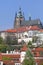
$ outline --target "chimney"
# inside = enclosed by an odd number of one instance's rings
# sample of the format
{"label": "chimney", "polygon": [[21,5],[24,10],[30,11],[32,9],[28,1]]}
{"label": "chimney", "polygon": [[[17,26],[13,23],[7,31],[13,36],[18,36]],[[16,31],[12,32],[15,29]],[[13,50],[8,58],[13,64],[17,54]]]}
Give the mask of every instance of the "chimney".
{"label": "chimney", "polygon": [[6,51],[6,54],[8,54],[8,51]]}

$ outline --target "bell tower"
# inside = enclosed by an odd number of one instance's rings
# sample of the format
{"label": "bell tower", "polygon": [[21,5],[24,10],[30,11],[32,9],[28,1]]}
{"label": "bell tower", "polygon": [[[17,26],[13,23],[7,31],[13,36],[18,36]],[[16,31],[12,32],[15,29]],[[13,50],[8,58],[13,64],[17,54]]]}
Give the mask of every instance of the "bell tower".
{"label": "bell tower", "polygon": [[24,17],[24,12],[23,14],[20,7],[18,13],[15,14],[14,26],[14,28],[18,28],[21,27],[21,23],[23,22],[25,18]]}

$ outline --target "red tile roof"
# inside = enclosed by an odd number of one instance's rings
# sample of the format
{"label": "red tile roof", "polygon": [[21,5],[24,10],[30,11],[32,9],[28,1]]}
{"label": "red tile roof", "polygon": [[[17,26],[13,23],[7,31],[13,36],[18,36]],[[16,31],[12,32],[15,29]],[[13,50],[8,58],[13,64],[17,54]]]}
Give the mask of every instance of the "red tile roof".
{"label": "red tile roof", "polygon": [[41,32],[43,32],[43,29],[38,30]]}
{"label": "red tile roof", "polygon": [[43,48],[36,48],[35,51],[43,51]]}
{"label": "red tile roof", "polygon": [[20,54],[4,54],[0,53],[0,61],[3,60],[3,57],[12,58],[20,58]]}
{"label": "red tile roof", "polygon": [[2,55],[3,58],[4,56],[10,58],[20,58],[20,54],[14,54],[10,55],[12,54],[8,54],[6,55]]}
{"label": "red tile roof", "polygon": [[43,48],[36,48],[33,50],[32,51],[35,57],[39,56],[37,57],[43,57],[43,55],[39,53],[43,52]]}
{"label": "red tile roof", "polygon": [[9,29],[4,32],[12,32],[13,33],[18,31],[15,29]]}
{"label": "red tile roof", "polygon": [[2,56],[0,52],[0,62],[2,60]]}
{"label": "red tile roof", "polygon": [[14,32],[12,33],[18,32],[22,32],[30,30],[37,30],[41,29],[37,26],[25,26],[15,29],[9,29],[4,32]]}
{"label": "red tile roof", "polygon": [[[13,59],[17,58],[16,59],[20,59],[20,54],[6,54],[2,53],[4,54],[0,53],[0,61],[3,61],[5,65],[6,64],[14,65],[14,63],[18,63],[20,63],[20,60],[16,60],[18,61],[15,60],[15,62],[14,61]],[[3,60],[3,57],[7,58],[11,58],[11,60]]]}
{"label": "red tile roof", "polygon": [[37,26],[32,26],[31,25],[30,30],[38,30],[41,29]]}
{"label": "red tile roof", "polygon": [[8,60],[6,61],[7,60],[3,61],[3,65],[4,64],[14,65],[14,61],[11,60],[11,61]]}
{"label": "red tile roof", "polygon": [[26,45],[24,45],[22,49],[21,47],[21,51],[27,51],[28,49]]}
{"label": "red tile roof", "polygon": [[43,48],[36,48],[32,50],[32,52],[36,52],[37,51],[38,52],[43,51]]}

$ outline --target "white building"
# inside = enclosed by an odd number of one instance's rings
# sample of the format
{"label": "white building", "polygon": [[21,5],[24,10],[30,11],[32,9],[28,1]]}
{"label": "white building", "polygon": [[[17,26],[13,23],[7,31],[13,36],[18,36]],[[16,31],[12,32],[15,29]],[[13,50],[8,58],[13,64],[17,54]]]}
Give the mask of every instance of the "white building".
{"label": "white building", "polygon": [[[15,29],[9,29],[4,31],[0,31],[0,36],[4,39],[6,39],[6,36],[10,36],[12,38],[17,38],[18,39],[18,43],[19,43],[23,41],[27,43],[30,41],[32,41],[33,36],[38,36],[43,42],[43,32],[41,31],[40,33],[40,28],[37,26],[24,26],[26,27],[22,27]],[[43,29],[42,28],[42,30],[43,30]]]}

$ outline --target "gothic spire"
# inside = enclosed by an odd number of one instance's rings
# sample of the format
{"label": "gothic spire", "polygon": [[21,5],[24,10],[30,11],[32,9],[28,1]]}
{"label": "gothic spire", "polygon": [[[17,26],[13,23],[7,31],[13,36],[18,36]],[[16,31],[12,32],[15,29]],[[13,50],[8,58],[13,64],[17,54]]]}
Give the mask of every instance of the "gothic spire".
{"label": "gothic spire", "polygon": [[17,17],[18,17],[22,18],[23,16],[21,9],[20,7],[19,10]]}

